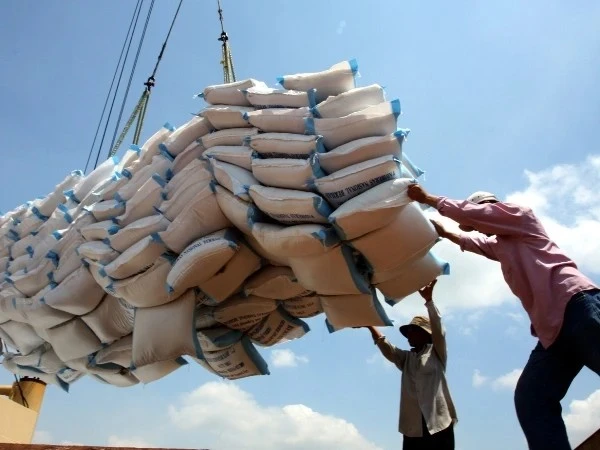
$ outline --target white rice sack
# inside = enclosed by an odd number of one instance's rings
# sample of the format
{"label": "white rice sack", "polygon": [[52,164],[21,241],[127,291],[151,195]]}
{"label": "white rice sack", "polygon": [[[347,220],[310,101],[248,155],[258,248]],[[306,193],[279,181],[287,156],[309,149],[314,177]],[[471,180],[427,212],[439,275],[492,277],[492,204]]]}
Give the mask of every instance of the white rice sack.
{"label": "white rice sack", "polygon": [[119,216],[125,212],[126,208],[125,203],[117,200],[105,200],[97,203],[87,208],[98,221],[111,220]]}
{"label": "white rice sack", "polygon": [[210,160],[213,173],[215,178],[219,184],[229,190],[230,192],[246,201],[251,201],[248,192],[251,185],[259,184],[258,180],[253,176],[252,172],[228,163],[221,162],[214,159]]}
{"label": "white rice sack", "polygon": [[300,284],[307,289],[323,295],[341,295],[366,293],[370,292],[369,284],[366,276],[360,272],[357,266],[354,253],[351,248],[345,245],[339,245],[321,254],[301,257],[290,257],[288,261]]}
{"label": "white rice sack", "polygon": [[209,149],[216,146],[243,146],[247,139],[257,135],[259,131],[257,128],[233,128],[231,129],[226,129],[210,133],[202,137],[201,142],[205,149]]}
{"label": "white rice sack", "polygon": [[96,335],[103,344],[109,344],[133,332],[133,320],[134,312],[133,308],[121,300],[106,294],[95,309],[91,312],[81,317],[81,318]]}
{"label": "white rice sack", "polygon": [[106,293],[107,289],[106,289],[113,281],[107,275],[103,275],[104,271],[104,266],[94,261],[90,260],[84,257],[82,260],[83,265],[88,271],[93,278],[97,285],[101,287]]}
{"label": "white rice sack", "polygon": [[262,133],[250,137],[246,142],[261,158],[281,158],[306,159],[315,153],[321,153],[325,152],[321,136],[317,136],[285,133]]}
{"label": "white rice sack", "polygon": [[224,301],[233,294],[240,291],[244,281],[261,267],[261,258],[247,245],[241,241],[239,243],[239,249],[234,255],[223,267],[218,273],[205,281],[199,283],[198,286],[201,290],[209,299],[205,304],[210,305],[215,305]]}
{"label": "white rice sack", "polygon": [[255,296],[269,299],[280,300],[285,300],[310,294],[304,287],[299,284],[292,270],[288,267],[269,266],[264,268],[248,279],[244,285],[244,294],[248,296]]}
{"label": "white rice sack", "polygon": [[170,221],[174,221],[186,210],[187,210],[192,202],[197,203],[200,197],[208,195],[207,191],[211,190],[210,185],[212,181],[212,174],[210,178],[190,184],[187,188],[179,189],[174,195],[162,202],[158,210],[162,214]]}
{"label": "white rice sack", "polygon": [[311,318],[323,312],[323,308],[321,304],[320,297],[311,295],[302,297],[294,298],[282,301],[281,305],[285,311],[294,317],[301,318]]}
{"label": "white rice sack", "polygon": [[399,161],[392,156],[384,156],[361,163],[353,165],[329,175],[315,180],[314,183],[319,193],[333,206],[337,207],[354,197],[374,187],[387,181],[401,177],[401,170]]}
{"label": "white rice sack", "polygon": [[135,385],[139,383],[139,381],[134,375],[129,372],[124,372],[110,373],[106,372],[101,374],[93,374],[92,378],[103,383],[118,387],[130,387]]}
{"label": "white rice sack", "polygon": [[65,367],[65,363],[59,359],[49,343],[46,343],[39,347],[28,355],[19,355],[11,356],[9,359],[21,366],[28,366],[49,374],[58,372]]}
{"label": "white rice sack", "polygon": [[129,167],[137,161],[141,157],[142,153],[142,148],[135,144],[131,144],[128,148],[123,156],[120,161],[115,168],[115,172],[120,174],[123,170]]}
{"label": "white rice sack", "polygon": [[81,244],[77,249],[77,255],[99,263],[100,264],[105,265],[110,263],[118,257],[121,254],[106,243],[101,241],[91,241]]}
{"label": "white rice sack", "polygon": [[327,317],[326,323],[330,333],[344,328],[368,326],[391,326],[393,325],[379,301],[374,291],[368,294],[356,295],[321,296],[321,303],[324,311]]}
{"label": "white rice sack", "polygon": [[253,126],[246,119],[245,114],[255,111],[253,107],[234,106],[224,105],[217,105],[204,108],[199,114],[209,120],[214,129],[219,130],[231,128],[250,128]]}
{"label": "white rice sack", "polygon": [[32,247],[37,241],[36,234],[29,234],[13,244],[11,248],[11,256],[14,258],[25,255],[28,247]]}
{"label": "white rice sack", "polygon": [[42,217],[37,216],[32,213],[30,215],[26,216],[15,228],[16,235],[14,234],[12,235],[18,238],[14,240],[17,241],[31,233],[37,231],[44,223],[46,219]]}
{"label": "white rice sack", "polygon": [[0,337],[4,343],[18,351],[23,355],[27,355],[44,343],[44,341],[35,331],[30,325],[14,321],[9,321],[0,325]]}
{"label": "white rice sack", "polygon": [[179,357],[170,361],[162,361],[136,368],[132,372],[135,377],[142,383],[147,384],[162,378],[170,374],[176,370],[188,364],[184,358]]}
{"label": "white rice sack", "polygon": [[110,178],[104,180],[95,186],[88,195],[84,198],[80,204],[81,205],[87,206],[100,200],[112,198],[107,195],[108,191],[113,193],[117,191],[116,186],[120,187],[126,183],[121,181],[124,177],[128,181],[128,179],[121,174],[123,173],[115,171]]}
{"label": "white rice sack", "polygon": [[335,246],[339,244],[340,240],[333,228],[315,224],[307,224],[288,226],[282,226],[273,224],[261,223],[255,223],[252,232],[253,237],[270,253],[281,256],[282,258],[303,257],[318,254],[322,254]]}
{"label": "white rice sack", "polygon": [[208,162],[198,159],[193,159],[170,179],[165,189],[166,197],[167,199],[171,199],[174,195],[178,194],[180,190],[186,190],[196,184],[208,180],[212,180],[212,173],[208,170],[209,166]]}
{"label": "white rice sack", "polygon": [[324,71],[312,73],[303,73],[292,75],[286,75],[277,79],[284,88],[305,91],[312,89],[316,89],[316,98],[319,102],[324,100],[330,96],[334,96],[350,90],[355,87],[355,78],[358,73],[358,64],[356,60],[352,59],[334,65]]}
{"label": "white rice sack", "polygon": [[267,316],[272,312],[276,310],[278,306],[276,300],[252,296],[244,297],[240,296],[236,296],[219,305],[214,309],[213,316],[217,322],[225,325],[229,328],[237,330],[246,331],[258,324]]}
{"label": "white rice sack", "polygon": [[20,292],[31,298],[50,283],[49,274],[54,268],[52,263],[49,259],[45,259],[33,269],[28,271],[20,270],[5,279],[10,283]]}
{"label": "white rice sack", "polygon": [[68,391],[68,384],[63,382],[57,377],[56,373],[45,373],[36,368],[31,368],[24,366],[17,365],[13,360],[16,356],[10,354],[6,354],[2,362],[2,366],[9,372],[22,377],[27,377],[38,378],[49,386],[53,384],[58,385],[66,392]]}
{"label": "white rice sack", "polygon": [[177,175],[192,162],[197,159],[200,158],[205,149],[203,145],[196,141],[190,144],[187,148],[176,157],[171,168],[173,175]]}
{"label": "white rice sack", "polygon": [[[57,283],[60,283],[76,270],[82,266],[81,259],[77,252],[78,247],[86,242],[82,238],[78,233],[71,233],[75,238],[71,240],[65,237],[55,246],[54,250],[49,252],[46,257],[50,259],[55,266],[54,270],[49,274],[50,281]],[[62,248],[58,248],[64,243],[65,244]]]}
{"label": "white rice sack", "polygon": [[86,267],[81,267],[68,276],[64,281],[57,285],[52,285],[52,289],[46,292],[42,299],[48,306],[75,315],[84,315],[95,309],[98,304],[104,295],[102,288],[95,282],[94,278],[90,272]]}
{"label": "white rice sack", "polygon": [[302,337],[310,330],[309,326],[303,321],[297,318],[290,316],[283,308],[279,307],[259,323],[247,331],[246,333],[252,341],[262,346],[270,346]]}
{"label": "white rice sack", "polygon": [[399,270],[378,273],[374,273],[372,277],[372,281],[380,292],[382,293],[389,304],[393,305],[413,293],[426,286],[440,275],[445,275],[449,274],[450,268],[448,263],[437,258],[433,253],[429,252],[428,254]]}
{"label": "white rice sack", "polygon": [[0,297],[0,313],[3,317],[17,322],[26,323],[36,328],[48,329],[70,320],[73,316],[70,314],[54,309],[42,302],[43,295],[52,288],[49,285],[36,296],[32,298],[13,297],[13,298]]}
{"label": "white rice sack", "polygon": [[182,290],[197,286],[211,278],[224,267],[240,248],[238,237],[233,229],[224,229],[206,236],[197,240],[191,244],[180,254],[175,263],[167,278],[167,290],[170,292]]}
{"label": "white rice sack", "polygon": [[113,199],[115,194],[127,184],[132,179],[133,175],[129,170],[124,169],[117,178],[116,174],[115,177],[102,191],[97,193],[99,200],[109,200]]}
{"label": "white rice sack", "polygon": [[127,368],[131,366],[132,356],[133,335],[131,334],[116,341],[97,352],[93,359],[93,362],[99,364],[108,364],[113,363]]}
{"label": "white rice sack", "polygon": [[218,325],[218,323],[215,319],[213,314],[215,307],[203,306],[202,304],[198,304],[198,299],[199,295],[204,295],[200,292],[194,289],[196,297],[195,326],[196,330],[211,328]]}
{"label": "white rice sack", "polygon": [[398,209],[406,205],[411,201],[407,194],[408,186],[414,182],[410,178],[400,178],[382,183],[354,197],[339,207],[328,218],[342,239],[351,240],[387,225],[397,217]]}
{"label": "white rice sack", "polygon": [[248,236],[251,232],[251,229],[254,223],[259,221],[263,221],[264,217],[260,211],[253,203],[247,202],[232,194],[231,192],[215,183],[212,183],[211,188],[215,194],[218,207],[222,214],[227,218],[229,225],[224,226],[230,226],[232,224],[243,233]]}
{"label": "white rice sack", "polygon": [[295,190],[269,187],[258,185],[250,186],[249,195],[261,211],[279,222],[286,224],[320,223],[327,224],[329,215],[333,212],[331,207],[322,197],[315,193]]}
{"label": "white rice sack", "polygon": [[412,202],[399,209],[394,220],[387,225],[351,241],[351,245],[364,256],[373,271],[385,271],[398,268],[426,255],[437,241],[439,237],[430,221],[426,218],[418,204]]}
{"label": "white rice sack", "polygon": [[241,331],[232,329],[222,326],[209,329],[197,331],[197,337],[202,353],[206,354],[208,352],[217,351],[228,347],[240,341],[243,335]]}
{"label": "white rice sack", "polygon": [[217,85],[212,85],[205,88],[201,94],[197,95],[202,98],[208,103],[213,105],[217,104],[230,105],[250,105],[243,91],[247,89],[256,88],[265,88],[267,87],[265,83],[254,79],[248,79],[239,81]]}
{"label": "white rice sack", "polygon": [[322,169],[328,173],[332,173],[353,165],[383,156],[394,156],[397,160],[402,160],[402,145],[410,130],[398,130],[392,134],[385,136],[380,136],[368,137],[349,142],[334,149],[324,154],[320,155],[319,159]]}
{"label": "white rice sack", "polygon": [[166,181],[155,174],[139,189],[139,191],[126,202],[126,208],[125,213],[119,216],[115,219],[120,226],[124,227],[142,218],[155,214],[155,208],[159,206],[163,199],[161,194],[163,189],[166,185]]}
{"label": "white rice sack", "polygon": [[120,202],[125,202],[132,198],[155,173],[160,179],[167,180],[172,176],[170,171],[173,165],[173,158],[168,154],[162,151],[162,153],[153,157],[151,164],[148,165],[142,168],[133,175],[130,181],[126,184],[114,195],[114,199]]}
{"label": "white rice sack", "polygon": [[157,233],[154,233],[139,241],[120,255],[112,262],[104,267],[100,274],[119,280],[130,277],[145,270],[162,254],[166,251],[166,246],[160,237]]}
{"label": "white rice sack", "polygon": [[160,152],[159,145],[165,141],[176,129],[169,123],[165,123],[162,128],[149,138],[143,145],[141,149],[140,166],[146,166],[152,161],[155,156],[159,155]]}
{"label": "white rice sack", "polygon": [[9,256],[3,256],[5,257],[0,257],[0,272],[6,271],[7,268],[11,259],[11,257]]}
{"label": "white rice sack", "polygon": [[197,356],[199,347],[194,326],[195,294],[189,290],[186,294],[167,304],[150,308],[141,308],[136,310],[133,337],[133,367],[140,367],[160,361],[168,361],[187,354],[193,356]]}
{"label": "white rice sack", "polygon": [[245,239],[253,250],[265,260],[271,264],[275,266],[288,266],[289,264],[287,256],[279,256],[267,251],[255,237],[251,235],[245,235]]}
{"label": "white rice sack", "polygon": [[115,234],[120,230],[120,226],[116,224],[113,220],[106,220],[87,225],[81,229],[81,233],[85,240],[90,241],[98,240],[102,240],[111,236]]}
{"label": "white rice sack", "polygon": [[202,157],[209,158],[213,158],[223,162],[229,163],[250,171],[252,167],[252,151],[249,147],[243,146],[214,146],[204,152]]}
{"label": "white rice sack", "polygon": [[30,264],[31,260],[30,256],[27,254],[19,257],[9,262],[8,272],[12,274],[13,273],[18,273],[18,272],[23,270],[24,269]]}
{"label": "white rice sack", "polygon": [[401,112],[400,103],[397,99],[392,101],[369,107],[361,111],[350,114],[344,117],[338,118],[319,119],[309,118],[305,118],[305,134],[322,135],[324,140],[324,144],[327,149],[332,149],[357,139],[373,136],[386,136],[397,130],[397,120]]}
{"label": "white rice sack", "polygon": [[285,133],[304,134],[306,129],[305,123],[305,119],[310,118],[310,111],[308,107],[294,109],[282,108],[262,109],[255,111],[245,113],[243,117],[248,121],[249,126],[253,126],[264,132],[277,133]]}
{"label": "white rice sack", "polygon": [[320,168],[317,155],[313,155],[307,159],[290,159],[286,158],[252,159],[252,173],[259,182],[267,186],[307,191],[314,188],[316,181],[325,175]]}
{"label": "white rice sack", "polygon": [[64,195],[78,203],[82,201],[92,190],[99,183],[103,180],[110,178],[115,170],[115,168],[119,161],[118,157],[113,156],[101,164],[88,175],[84,178],[71,190],[66,191]]}
{"label": "white rice sack", "polygon": [[63,193],[66,190],[72,189],[74,187],[82,180],[84,176],[83,172],[79,170],[75,170],[70,173],[63,181],[56,186],[52,193],[51,193],[39,203],[36,207],[40,214],[47,216],[50,216],[54,211],[58,205],[64,201],[65,197]]}
{"label": "white rice sack", "polygon": [[283,89],[274,89],[266,87],[254,87],[244,90],[246,98],[251,105],[258,108],[299,108],[309,106],[309,100],[307,92],[303,91],[298,91]]}
{"label": "white rice sack", "polygon": [[311,112],[314,118],[339,118],[381,103],[385,102],[385,93],[383,88],[376,84],[364,87],[356,88],[338,95],[330,97],[320,103],[315,105],[312,101],[315,96],[313,90],[308,93],[311,100]]}
{"label": "white rice sack", "polygon": [[231,226],[231,223],[221,210],[211,186],[206,186],[190,200],[181,213],[179,213],[169,225],[166,230],[159,233],[160,237],[168,248],[176,253],[180,253],[190,244],[197,239],[223,229]]}
{"label": "white rice sack", "polygon": [[126,279],[113,282],[104,289],[110,292],[115,296],[121,298],[136,307],[149,307],[160,306],[173,300],[183,294],[186,289],[181,289],[171,292],[167,292],[165,288],[167,277],[175,262],[175,258],[169,254],[164,254],[157,259],[148,269],[141,273]]}
{"label": "white rice sack", "polygon": [[116,233],[109,237],[107,241],[111,248],[119,252],[123,252],[144,238],[158,232],[166,230],[170,224],[169,220],[161,214],[157,214],[139,219],[122,228]]}
{"label": "white rice sack", "polygon": [[161,150],[166,151],[171,155],[175,157],[181,153],[194,141],[209,133],[212,129],[210,122],[205,117],[194,116],[192,119],[180,127],[175,130],[159,147]]}
{"label": "white rice sack", "polygon": [[74,319],[56,327],[47,330],[49,341],[59,358],[64,361],[69,361],[89,355],[96,352],[102,348],[102,344],[98,338],[90,328],[79,318]]}
{"label": "white rice sack", "polygon": [[267,365],[265,361],[248,338],[244,336],[241,340],[224,349],[211,352],[205,352],[203,356],[205,360],[212,370],[222,377],[232,380],[258,375],[268,375],[269,373]]}
{"label": "white rice sack", "polygon": [[74,220],[69,228],[76,231],[80,236],[81,234],[80,230],[84,227],[93,223],[97,223],[97,220],[92,213],[88,211],[83,207],[77,216],[73,216]]}

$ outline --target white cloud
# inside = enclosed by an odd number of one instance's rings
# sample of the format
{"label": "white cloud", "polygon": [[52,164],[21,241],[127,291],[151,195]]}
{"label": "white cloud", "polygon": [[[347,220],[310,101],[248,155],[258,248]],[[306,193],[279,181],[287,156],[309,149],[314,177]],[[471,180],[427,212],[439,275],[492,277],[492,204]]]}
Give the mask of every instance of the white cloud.
{"label": "white cloud", "polygon": [[515,369],[510,372],[495,379],[492,383],[492,388],[495,390],[509,390],[514,391],[518,380],[522,372],[522,369]]}
{"label": "white cloud", "polygon": [[599,259],[600,239],[581,239],[585,236],[598,236],[600,232],[600,198],[596,194],[600,189],[600,155],[590,155],[581,164],[558,165],[536,173],[528,171],[524,172],[529,184],[526,189],[509,195],[507,200],[519,204],[530,206],[541,220],[550,236],[578,265],[584,271],[591,274],[600,274]]}
{"label": "white cloud", "polygon": [[578,445],[600,427],[600,389],[594,392],[584,400],[575,400],[570,403],[569,408],[569,412],[563,416],[569,437],[573,445]]}
{"label": "white cloud", "polygon": [[51,433],[47,431],[43,430],[35,430],[33,435],[32,442],[35,444],[52,444],[54,440],[54,439]]}
{"label": "white cloud", "polygon": [[319,413],[304,405],[300,404],[278,407],[261,405],[248,393],[235,384],[224,382],[208,382],[190,393],[183,396],[177,405],[169,406],[168,413],[173,425],[179,429],[178,434],[192,432],[207,446],[207,439],[213,438],[219,442],[212,442],[211,447],[246,449],[259,448],[266,450],[273,449],[289,450],[341,448],[363,450],[379,448],[364,438],[354,425],[340,418]]}
{"label": "white cloud", "polygon": [[473,387],[478,388],[485,386],[490,386],[493,390],[498,391],[509,390],[514,391],[518,380],[522,372],[522,369],[515,369],[510,372],[496,378],[492,378],[488,376],[482,375],[479,369],[475,369],[472,379],[472,383]]}
{"label": "white cloud", "polygon": [[138,437],[121,437],[112,435],[108,437],[107,445],[114,447],[139,447],[150,448],[154,446],[142,438]]}
{"label": "white cloud", "polygon": [[309,362],[309,359],[305,356],[301,356],[297,355],[292,351],[288,349],[274,349],[271,353],[271,362],[273,366],[278,368],[285,367],[296,367],[300,364],[305,364]]}
{"label": "white cloud", "polygon": [[338,24],[336,32],[339,35],[343,34],[344,31],[347,24],[345,20],[341,20]]}
{"label": "white cloud", "polygon": [[485,376],[481,375],[480,371],[477,369],[475,369],[472,379],[472,385],[477,388],[478,388],[486,384],[489,378]]}

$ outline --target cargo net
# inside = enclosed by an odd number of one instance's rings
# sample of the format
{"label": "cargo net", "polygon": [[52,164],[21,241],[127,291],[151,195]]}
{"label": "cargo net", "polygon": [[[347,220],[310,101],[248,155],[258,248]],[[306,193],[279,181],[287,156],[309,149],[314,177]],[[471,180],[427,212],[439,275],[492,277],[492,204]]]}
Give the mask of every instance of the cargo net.
{"label": "cargo net", "polygon": [[267,347],[301,337],[310,330],[304,319],[324,314],[330,333],[349,327],[392,325],[379,299],[394,304],[448,270],[448,265],[429,252],[439,238],[419,206],[407,198],[407,186],[423,174],[402,150],[409,130],[396,128],[401,106],[398,100],[387,101],[379,84],[356,88],[357,62],[348,60],[321,72],[280,77],[281,90],[252,79],[207,87],[200,95],[209,105],[178,129],[166,124],[141,147],[131,146],[122,157],[109,159],[86,176],[80,171],[72,172],[48,195],[21,206],[0,218],[0,336],[6,348],[2,365],[13,374],[38,378],[65,388],[85,374],[103,383],[123,387],[152,382],[193,361],[221,378],[233,379],[270,373],[257,347]]}

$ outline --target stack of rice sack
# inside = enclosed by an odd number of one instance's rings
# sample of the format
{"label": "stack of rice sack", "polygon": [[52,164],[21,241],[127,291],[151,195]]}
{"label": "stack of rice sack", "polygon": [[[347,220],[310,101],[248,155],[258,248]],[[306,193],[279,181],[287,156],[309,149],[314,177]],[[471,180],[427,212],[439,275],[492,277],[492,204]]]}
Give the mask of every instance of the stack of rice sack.
{"label": "stack of rice sack", "polygon": [[131,146],[119,162],[113,157],[86,176],[74,171],[50,195],[25,205],[0,218],[0,270],[5,270],[0,290],[0,338],[16,352],[3,355],[5,368],[20,375],[39,376],[64,387],[85,374],[117,387],[152,382],[187,364],[186,355],[217,376],[233,379],[268,373],[267,365],[255,346],[266,347],[302,336],[310,329],[304,320],[324,313],[329,331],[355,326],[391,324],[377,297],[377,290],[393,304],[447,271],[447,265],[429,252],[438,236],[421,211],[406,195],[407,185],[423,173],[403,154],[402,145],[409,131],[396,129],[401,104],[386,101],[380,85],[355,88],[356,62],[348,60],[322,72],[281,77],[282,89],[272,89],[255,79],[207,87],[201,95],[209,105],[177,130],[167,123],[141,147]]}

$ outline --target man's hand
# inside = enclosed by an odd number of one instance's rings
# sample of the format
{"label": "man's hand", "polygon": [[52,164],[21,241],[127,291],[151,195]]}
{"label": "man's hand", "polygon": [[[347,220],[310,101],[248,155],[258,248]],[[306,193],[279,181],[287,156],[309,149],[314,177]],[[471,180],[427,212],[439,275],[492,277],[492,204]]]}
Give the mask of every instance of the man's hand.
{"label": "man's hand", "polygon": [[437,205],[438,197],[432,195],[427,192],[421,185],[415,183],[408,186],[407,194],[410,199],[417,202],[426,204],[430,206],[435,208]]}
{"label": "man's hand", "polygon": [[430,219],[430,221],[434,227],[439,236],[443,238],[448,236],[448,232],[443,225],[439,222],[432,219]]}
{"label": "man's hand", "polygon": [[437,279],[434,279],[432,282],[423,288],[419,290],[419,294],[425,299],[425,303],[427,303],[431,301],[432,300],[433,290],[434,287],[437,282]]}

